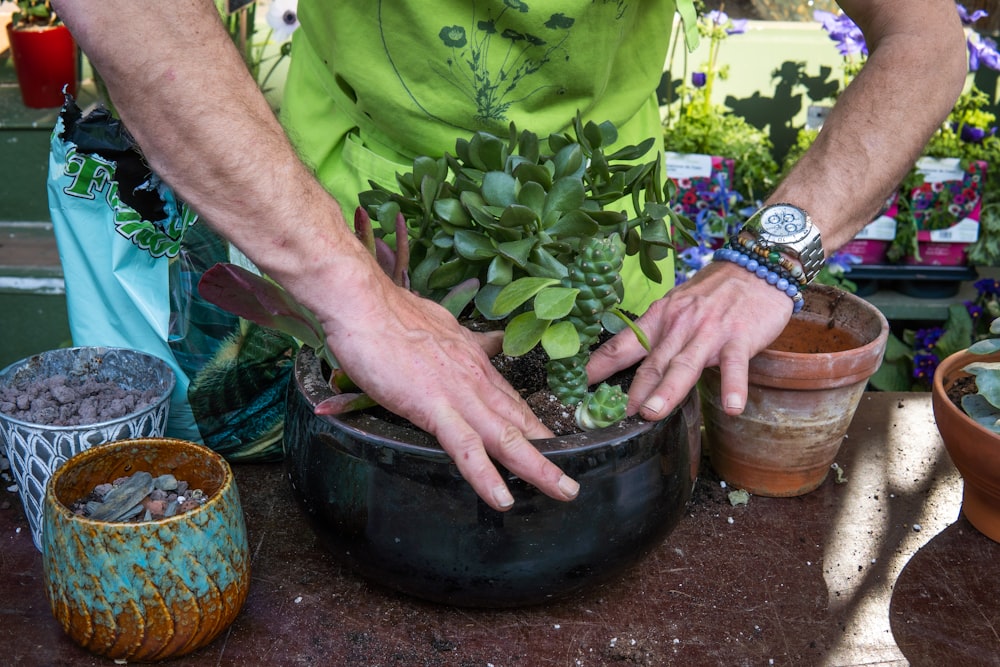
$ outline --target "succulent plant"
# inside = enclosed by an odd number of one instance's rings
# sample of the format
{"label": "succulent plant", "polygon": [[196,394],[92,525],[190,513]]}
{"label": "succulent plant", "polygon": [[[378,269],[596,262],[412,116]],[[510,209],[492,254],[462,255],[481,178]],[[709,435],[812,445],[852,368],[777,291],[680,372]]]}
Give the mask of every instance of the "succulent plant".
{"label": "succulent plant", "polygon": [[[662,177],[662,155],[642,163],[656,139],[605,152],[618,138],[613,123],[583,123],[578,116],[574,123],[575,136],[554,133],[543,143],[536,134],[511,127],[507,139],[483,131],[456,142],[456,154],[439,158],[417,157],[410,172],[398,175],[395,190],[372,182],[372,189],[360,194],[354,231],[396,283],[444,305],[456,316],[480,317],[504,323],[504,353],[518,357],[541,345],[547,355],[548,384],[556,398],[575,410],[580,428],[600,428],[623,418],[627,401],[623,389],[605,384],[588,394],[586,366],[590,351],[605,330],[615,332],[629,325],[645,345],[646,338],[620,306],[624,293],[621,272],[626,255],[637,255],[642,272],[654,282],[664,279],[657,264],[674,248],[672,238],[676,232],[690,240],[689,222],[676,216],[669,206],[669,186]],[[326,352],[318,322],[271,281],[230,265],[220,265],[207,271],[198,287],[205,298],[264,326],[280,327],[314,348],[335,370],[330,384],[338,395],[317,408],[317,412],[329,414],[371,405],[336,368],[338,363]]]}
{"label": "succulent plant", "polygon": [[[624,416],[625,402],[622,390],[618,400],[607,400],[612,388],[602,389],[601,401],[587,400],[586,365],[590,350],[604,330],[617,331],[627,324],[646,340],[620,307],[624,293],[620,275],[625,255],[638,255],[640,268],[651,281],[664,279],[657,264],[673,247],[672,234],[686,232],[686,223],[673,214],[663,184],[661,155],[648,162],[638,161],[652,149],[655,139],[605,152],[619,138],[611,122],[584,124],[578,115],[573,125],[575,135],[553,133],[545,142],[529,130],[518,132],[513,123],[506,139],[483,131],[456,142],[456,154],[439,158],[417,157],[409,173],[397,175],[396,189],[373,183],[373,189],[359,195],[361,206],[380,226],[374,233],[399,244],[401,219],[405,223],[412,290],[435,299],[461,285],[474,284],[473,313],[491,320],[505,320],[504,353],[520,357],[540,344],[549,358],[547,369],[550,390],[567,406],[578,408],[577,423],[582,427],[611,423]],[[617,416],[607,414],[610,405],[616,406]]]}
{"label": "succulent plant", "polygon": [[[978,423],[996,433],[1000,433],[1000,362],[974,362],[964,367],[965,371],[976,377],[977,393],[963,396],[961,403],[963,411]],[[968,348],[969,352],[975,354],[990,354],[1000,351],[1000,318],[995,318],[990,325],[990,331],[995,337],[978,341]]]}

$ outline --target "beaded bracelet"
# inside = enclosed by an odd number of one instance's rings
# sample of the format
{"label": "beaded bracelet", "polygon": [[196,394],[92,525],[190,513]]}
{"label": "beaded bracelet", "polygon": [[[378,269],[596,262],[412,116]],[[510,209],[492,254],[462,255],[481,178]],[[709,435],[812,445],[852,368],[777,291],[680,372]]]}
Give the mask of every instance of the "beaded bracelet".
{"label": "beaded bracelet", "polygon": [[766,263],[762,263],[748,254],[731,248],[722,247],[715,251],[713,259],[728,261],[739,265],[784,293],[793,300],[793,313],[800,312],[805,302],[798,286],[769,267]]}
{"label": "beaded bracelet", "polygon": [[778,265],[788,272],[788,277],[805,286],[807,280],[801,266],[794,263],[788,258],[772,248],[760,245],[756,239],[747,237],[735,236],[729,241],[732,248],[739,251],[741,247],[757,255],[774,269]]}

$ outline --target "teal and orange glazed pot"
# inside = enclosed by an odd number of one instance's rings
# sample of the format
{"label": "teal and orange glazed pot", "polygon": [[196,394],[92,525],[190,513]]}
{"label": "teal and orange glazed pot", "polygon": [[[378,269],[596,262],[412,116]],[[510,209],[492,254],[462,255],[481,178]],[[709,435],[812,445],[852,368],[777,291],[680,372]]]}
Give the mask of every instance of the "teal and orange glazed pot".
{"label": "teal and orange glazed pot", "polygon": [[[168,438],[146,438],[113,442],[74,455],[54,473],[47,484],[44,506],[43,561],[46,592],[53,614],[70,637],[79,645],[94,654],[113,659],[144,662],[162,660],[186,654],[207,644],[234,621],[245,600],[249,589],[250,559],[246,528],[238,491],[229,465],[219,454],[199,444]],[[204,491],[209,499],[199,508],[167,518],[143,522],[113,522],[92,520],[75,514],[69,508],[99,485],[140,471],[150,472],[154,477],[168,473]]]}

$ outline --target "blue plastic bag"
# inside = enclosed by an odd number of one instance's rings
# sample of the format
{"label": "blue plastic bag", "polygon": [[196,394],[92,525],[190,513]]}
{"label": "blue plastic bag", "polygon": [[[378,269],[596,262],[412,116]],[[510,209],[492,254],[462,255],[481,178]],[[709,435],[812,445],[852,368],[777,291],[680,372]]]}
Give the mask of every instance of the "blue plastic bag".
{"label": "blue plastic bag", "polygon": [[69,323],[74,345],[120,346],[146,351],[168,362],[178,377],[170,408],[167,435],[208,445],[231,460],[260,461],[280,459],[285,394],[297,343],[284,334],[249,323],[199,298],[196,287],[202,273],[217,262],[232,261],[229,245],[199,220],[147,166],[139,150],[123,125],[104,108],[84,115],[69,96],[51,137],[48,189],[49,205],[65,280]]}

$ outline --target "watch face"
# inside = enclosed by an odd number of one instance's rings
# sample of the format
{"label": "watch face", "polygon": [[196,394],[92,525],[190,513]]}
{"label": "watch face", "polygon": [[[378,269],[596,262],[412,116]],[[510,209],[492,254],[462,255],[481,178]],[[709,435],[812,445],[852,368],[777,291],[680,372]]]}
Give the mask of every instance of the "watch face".
{"label": "watch face", "polygon": [[808,233],[809,223],[806,216],[802,210],[790,205],[779,204],[767,208],[761,212],[760,223],[762,230],[776,242],[780,243],[795,241],[803,237]]}

